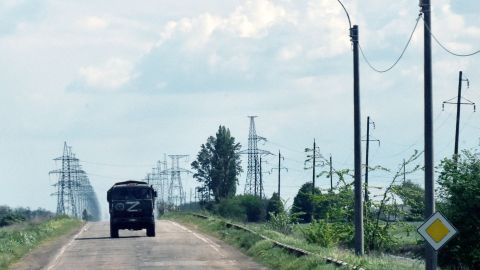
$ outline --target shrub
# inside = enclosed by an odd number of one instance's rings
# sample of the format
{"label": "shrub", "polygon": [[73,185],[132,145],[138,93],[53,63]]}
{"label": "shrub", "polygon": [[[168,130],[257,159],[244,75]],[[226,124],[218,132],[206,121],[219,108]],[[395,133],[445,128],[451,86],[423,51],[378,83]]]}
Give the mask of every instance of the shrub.
{"label": "shrub", "polygon": [[[311,182],[308,182],[302,185],[294,199],[293,204],[291,210],[292,215],[298,216],[298,221],[303,223],[307,223],[311,221],[314,209],[314,205],[312,191],[313,186]],[[316,187],[313,193],[320,194],[320,190]]]}
{"label": "shrub", "polygon": [[264,221],[266,218],[266,211],[265,202],[261,199],[258,197],[251,195],[245,195],[241,196],[237,196],[241,198],[241,204],[245,209],[246,216],[248,222],[255,222]]}
{"label": "shrub", "polygon": [[284,211],[284,207],[280,197],[279,197],[278,193],[273,193],[272,197],[268,200],[266,211],[267,215],[267,220],[269,220],[271,216],[270,213],[277,215],[277,214],[285,212]]}
{"label": "shrub", "polygon": [[266,209],[267,201],[263,200],[258,197],[251,195],[241,195],[221,200],[218,204],[213,204],[210,211],[223,217],[224,217],[236,220],[251,222],[258,222],[266,220]]}
{"label": "shrub", "polygon": [[242,221],[246,219],[246,213],[245,209],[242,205],[241,203],[242,203],[241,199],[237,196],[232,198],[221,200],[217,207],[217,213],[222,216],[228,218],[240,220],[242,220]]}
{"label": "shrub", "polygon": [[338,243],[339,239],[336,234],[333,224],[329,223],[324,220],[313,220],[309,225],[302,230],[303,235],[308,243],[313,243],[318,244],[323,247],[331,247]]}
{"label": "shrub", "polygon": [[285,212],[281,212],[277,214],[272,213],[274,212],[269,212],[269,216],[267,224],[267,227],[271,229],[279,232],[285,234],[291,234],[293,230],[293,224],[289,215]]}
{"label": "shrub", "polygon": [[480,160],[478,156],[465,150],[457,159],[444,159],[440,164],[441,170],[438,182],[440,186],[439,193],[441,202],[439,205],[440,210],[458,230],[458,235],[449,242],[442,250],[439,254],[439,262],[445,264],[449,264],[457,268],[461,268],[480,269],[480,179]]}

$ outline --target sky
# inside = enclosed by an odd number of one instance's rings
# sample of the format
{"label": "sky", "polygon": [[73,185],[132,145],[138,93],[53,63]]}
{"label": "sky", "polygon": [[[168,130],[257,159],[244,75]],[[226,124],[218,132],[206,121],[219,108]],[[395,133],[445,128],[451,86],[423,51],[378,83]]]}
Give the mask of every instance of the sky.
{"label": "sky", "polygon": [[[305,148],[311,147],[314,137],[324,157],[332,156],[335,169],[353,168],[353,101],[352,52],[346,16],[336,0],[267,0],[241,1],[145,0],[139,3],[123,0],[110,1],[36,0],[1,0],[0,5],[0,113],[2,131],[0,138],[0,204],[56,210],[53,184],[58,180],[47,172],[58,168],[53,159],[62,154],[64,140],[70,145],[87,173],[106,213],[106,190],[115,182],[128,179],[142,179],[165,154],[185,154],[190,156],[180,165],[188,170],[206,137],[214,135],[219,125],[225,125],[246,150],[249,124],[248,115],[256,115],[257,134],[268,139],[258,147],[286,156],[283,165],[289,170],[282,172],[282,197],[291,203],[300,186],[311,179],[311,171],[304,170]],[[373,71],[360,59],[362,135],[366,132],[366,119],[369,115],[376,124],[370,135],[382,143],[371,143],[370,164],[383,166],[396,171],[404,158],[423,148],[423,29],[421,20],[409,47],[397,67],[382,75]],[[370,62],[378,68],[388,67],[400,54],[415,24],[419,12],[418,1],[344,0],[353,23],[359,25],[360,44]],[[442,111],[442,101],[457,97],[458,73],[461,69],[470,81],[470,89],[465,86],[462,96],[478,103],[480,95],[480,55],[469,57],[453,57],[433,42],[433,87],[435,164],[453,153],[456,107],[448,104]],[[444,45],[455,52],[466,53],[480,49],[479,1],[436,0],[432,6],[432,31]],[[460,148],[476,149],[479,144],[480,119],[471,106],[463,106],[462,111]],[[391,172],[370,172],[371,186],[383,187],[391,181]],[[269,197],[276,188],[276,173],[265,174],[265,192]],[[182,177],[187,195],[197,185],[190,174]],[[264,167],[266,172],[277,166],[275,156],[269,156]],[[423,184],[423,173],[408,176],[414,182]],[[246,174],[239,176],[238,192],[243,192]],[[329,180],[322,176],[317,181],[322,188],[329,187]],[[244,156],[243,167],[247,170]]]}

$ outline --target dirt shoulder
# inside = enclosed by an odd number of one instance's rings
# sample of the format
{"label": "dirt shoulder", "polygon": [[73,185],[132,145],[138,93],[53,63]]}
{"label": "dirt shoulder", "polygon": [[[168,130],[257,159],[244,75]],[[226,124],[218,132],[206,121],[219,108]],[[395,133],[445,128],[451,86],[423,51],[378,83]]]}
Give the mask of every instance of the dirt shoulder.
{"label": "dirt shoulder", "polygon": [[81,226],[80,228],[76,228],[71,231],[67,234],[51,239],[49,239],[32,250],[17,262],[9,267],[10,270],[35,270],[46,269],[50,262],[55,259],[56,256],[63,246],[69,243],[74,236],[81,230],[86,226]]}

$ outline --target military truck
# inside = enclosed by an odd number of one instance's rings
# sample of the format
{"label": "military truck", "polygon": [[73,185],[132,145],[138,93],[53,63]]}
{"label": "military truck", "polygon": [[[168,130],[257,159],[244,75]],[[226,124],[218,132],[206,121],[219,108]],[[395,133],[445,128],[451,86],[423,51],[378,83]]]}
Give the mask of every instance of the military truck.
{"label": "military truck", "polygon": [[113,185],[107,192],[107,201],[109,202],[110,224],[110,234],[111,238],[119,238],[119,229],[138,230],[146,229],[146,235],[150,237],[155,237],[155,223],[154,212],[155,198],[157,194],[153,187],[142,181],[128,180],[130,181],[119,182]]}

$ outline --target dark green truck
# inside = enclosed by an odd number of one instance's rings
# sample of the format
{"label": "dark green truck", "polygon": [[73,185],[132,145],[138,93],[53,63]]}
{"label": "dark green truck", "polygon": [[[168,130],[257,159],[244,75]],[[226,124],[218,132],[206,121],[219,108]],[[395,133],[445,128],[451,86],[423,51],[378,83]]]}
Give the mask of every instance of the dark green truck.
{"label": "dark green truck", "polygon": [[155,198],[157,195],[155,190],[145,182],[129,180],[130,181],[119,182],[113,185],[107,192],[107,201],[109,202],[110,222],[110,236],[113,238],[119,238],[119,229],[138,230],[146,229],[147,236],[151,237],[155,237],[155,223],[154,212]]}

